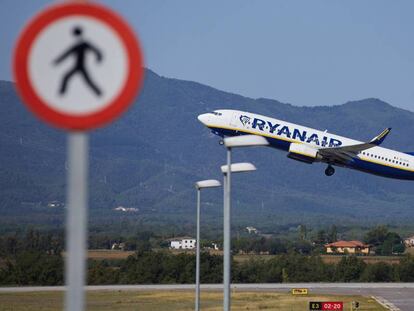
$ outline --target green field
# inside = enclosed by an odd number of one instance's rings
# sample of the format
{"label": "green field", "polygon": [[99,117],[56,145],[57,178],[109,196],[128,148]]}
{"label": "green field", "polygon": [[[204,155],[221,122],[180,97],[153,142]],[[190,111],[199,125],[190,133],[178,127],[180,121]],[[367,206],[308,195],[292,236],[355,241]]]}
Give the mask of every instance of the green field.
{"label": "green field", "polygon": [[[96,291],[87,293],[87,310],[104,310],[125,311],[129,310],[152,311],[185,311],[194,309],[194,292],[190,291],[101,291]],[[360,306],[359,311],[379,311],[386,310],[369,297],[353,296],[319,295],[297,296],[293,296],[287,293],[278,293],[270,292],[233,292],[232,297],[232,310],[267,310],[290,311],[304,311],[309,310],[309,301],[340,301],[344,302],[344,310],[350,310],[350,303],[355,300],[360,302]],[[62,310],[63,292],[35,292],[31,293],[0,293],[0,311],[25,311],[34,310],[43,311]],[[222,309],[222,292],[208,291],[201,294],[201,309],[213,311]]]}

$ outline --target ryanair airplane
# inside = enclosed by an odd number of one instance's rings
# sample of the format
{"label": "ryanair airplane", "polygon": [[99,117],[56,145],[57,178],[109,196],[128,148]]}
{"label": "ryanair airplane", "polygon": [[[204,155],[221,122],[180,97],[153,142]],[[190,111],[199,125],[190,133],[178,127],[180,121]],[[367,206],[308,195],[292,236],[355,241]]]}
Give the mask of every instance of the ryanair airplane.
{"label": "ryanair airplane", "polygon": [[216,111],[199,115],[198,120],[211,129],[213,133],[221,137],[251,134],[264,136],[271,146],[288,152],[287,156],[292,159],[306,163],[321,162],[328,164],[324,174],[331,177],[335,172],[334,166],[346,167],[385,177],[410,180],[414,180],[414,153],[404,153],[385,148],[379,146],[392,129],[388,128],[368,142],[363,142],[336,135],[276,119],[252,113],[234,110],[216,110]]}

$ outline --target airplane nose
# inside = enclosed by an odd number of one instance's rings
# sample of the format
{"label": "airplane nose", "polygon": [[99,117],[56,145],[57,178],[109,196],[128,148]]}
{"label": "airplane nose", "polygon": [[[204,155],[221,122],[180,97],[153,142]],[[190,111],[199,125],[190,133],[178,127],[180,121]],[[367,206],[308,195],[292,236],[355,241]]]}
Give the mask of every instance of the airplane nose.
{"label": "airplane nose", "polygon": [[205,125],[209,125],[208,124],[210,118],[209,114],[202,114],[198,116],[198,120]]}

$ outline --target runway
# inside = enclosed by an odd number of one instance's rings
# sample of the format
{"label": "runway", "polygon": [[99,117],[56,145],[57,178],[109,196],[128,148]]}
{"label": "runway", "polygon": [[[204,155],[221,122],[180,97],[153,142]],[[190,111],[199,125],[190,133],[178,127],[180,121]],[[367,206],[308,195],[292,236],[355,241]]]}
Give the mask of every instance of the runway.
{"label": "runway", "polygon": [[[281,284],[232,284],[233,291],[289,291],[293,288],[308,288],[310,293],[354,295],[373,296],[385,302],[389,302],[391,306],[395,306],[394,311],[414,311],[414,283],[285,283]],[[93,286],[87,286],[85,290],[92,291],[149,291],[194,290],[194,284],[173,284],[171,285],[115,285]],[[15,292],[61,291],[65,290],[65,286],[45,286],[43,287],[0,287],[0,293]],[[222,284],[205,284],[201,285],[201,290],[222,290]]]}

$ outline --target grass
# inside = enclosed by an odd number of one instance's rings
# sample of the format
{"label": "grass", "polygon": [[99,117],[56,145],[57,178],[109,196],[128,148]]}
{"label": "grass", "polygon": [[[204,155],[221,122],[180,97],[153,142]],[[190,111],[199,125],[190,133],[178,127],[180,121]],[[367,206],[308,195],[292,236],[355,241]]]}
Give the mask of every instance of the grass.
{"label": "grass", "polygon": [[405,253],[409,254],[414,255],[414,247],[409,247],[411,248],[406,248],[406,249]]}
{"label": "grass", "polygon": [[[399,264],[401,257],[395,256],[358,256],[358,258],[362,260],[368,264],[372,264],[380,262],[384,262],[390,264]],[[238,254],[234,256],[235,261],[240,262],[245,262],[251,259],[260,259],[267,260],[278,257],[280,255],[267,255],[245,254]],[[331,264],[337,264],[345,255],[320,255],[323,261],[323,262]]]}
{"label": "grass", "polygon": [[134,254],[136,252],[132,251],[112,250],[88,250],[87,254],[89,259],[99,260],[103,260],[105,259],[109,260],[114,259],[125,259],[129,256]]}
{"label": "grass", "polygon": [[[87,293],[87,310],[95,311],[102,310],[127,311],[131,310],[150,311],[185,311],[194,310],[194,291],[93,291]],[[368,297],[356,296],[318,295],[296,296],[286,293],[279,293],[278,292],[232,292],[232,310],[261,310],[298,311],[309,310],[309,301],[344,301],[344,310],[349,310],[352,301],[356,300],[360,302],[360,311],[383,311],[387,310]],[[27,311],[32,310],[47,311],[62,310],[63,292],[33,292],[29,293],[0,293],[0,311]],[[222,292],[204,291],[201,295],[201,310],[215,311],[222,310]]]}
{"label": "grass", "polygon": [[[357,257],[365,262],[365,263],[370,264],[374,264],[380,262],[384,262],[388,264],[399,264],[402,257],[400,256],[359,256]],[[343,255],[321,255],[322,260],[326,263],[337,263],[342,259]]]}

